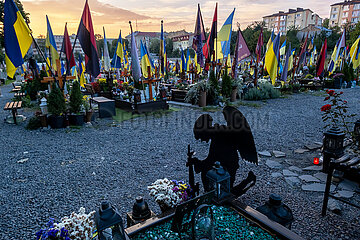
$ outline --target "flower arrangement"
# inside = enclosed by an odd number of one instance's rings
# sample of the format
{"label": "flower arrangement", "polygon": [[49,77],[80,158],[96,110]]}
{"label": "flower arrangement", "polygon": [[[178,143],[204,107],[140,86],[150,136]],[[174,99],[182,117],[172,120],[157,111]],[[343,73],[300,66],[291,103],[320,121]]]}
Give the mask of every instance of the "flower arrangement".
{"label": "flower arrangement", "polygon": [[51,218],[47,225],[47,228],[39,230],[36,234],[37,240],[43,240],[47,239],[52,240],[68,240],[79,239],[88,240],[92,239],[92,235],[95,228],[94,226],[95,224],[92,219],[96,211],[93,211],[88,214],[85,213],[85,208],[81,207],[78,214],[74,212],[68,218],[67,216],[62,218],[60,223],[55,223],[53,218]]}
{"label": "flower arrangement", "polygon": [[354,114],[349,114],[348,111],[347,101],[342,99],[341,97],[343,93],[342,91],[338,93],[333,90],[328,90],[326,91],[327,95],[324,99],[324,101],[329,101],[329,103],[322,106],[321,108],[321,112],[323,112],[322,119],[325,124],[326,122],[325,128],[331,127],[333,125],[343,128],[346,134],[352,135],[352,131],[350,131],[348,126],[351,122],[348,120],[352,117],[356,115]]}
{"label": "flower arrangement", "polygon": [[165,205],[172,208],[176,207],[180,202],[186,201],[190,199],[189,194],[191,190],[190,186],[183,181],[169,180],[166,178],[162,179],[157,180],[149,186],[148,185],[148,190],[150,190],[150,196],[152,196],[159,205]]}

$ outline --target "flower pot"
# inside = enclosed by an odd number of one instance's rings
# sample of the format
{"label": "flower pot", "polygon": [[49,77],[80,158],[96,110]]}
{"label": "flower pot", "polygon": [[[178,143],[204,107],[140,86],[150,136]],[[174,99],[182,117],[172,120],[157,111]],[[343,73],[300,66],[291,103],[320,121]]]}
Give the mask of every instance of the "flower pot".
{"label": "flower pot", "polygon": [[236,101],[237,93],[237,91],[238,93],[237,88],[233,88],[231,94],[230,102],[231,100],[231,102],[235,102]]}
{"label": "flower pot", "polygon": [[73,126],[83,126],[84,122],[84,115],[82,114],[79,115],[75,114],[71,114],[67,117],[69,117],[69,124]]}
{"label": "flower pot", "polygon": [[93,112],[92,108],[91,110],[86,112],[85,121],[86,122],[91,122],[93,113]]}
{"label": "flower pot", "polygon": [[39,118],[41,123],[41,127],[48,127],[47,115],[46,114],[43,114],[39,115]]}
{"label": "flower pot", "polygon": [[206,93],[205,91],[201,91],[200,93],[199,100],[199,106],[201,107],[205,107],[206,105]]}
{"label": "flower pot", "polygon": [[56,129],[65,127],[64,126],[64,116],[60,116],[50,115],[48,118],[48,124],[49,124],[51,128]]}
{"label": "flower pot", "polygon": [[173,208],[163,203],[159,202],[157,202],[159,206],[162,213],[163,214],[164,214],[173,210]]}

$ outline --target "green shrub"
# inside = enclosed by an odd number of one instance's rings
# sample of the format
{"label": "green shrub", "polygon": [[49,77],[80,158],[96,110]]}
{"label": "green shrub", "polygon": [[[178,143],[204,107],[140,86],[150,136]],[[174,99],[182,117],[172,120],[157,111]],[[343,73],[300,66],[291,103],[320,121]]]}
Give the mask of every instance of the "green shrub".
{"label": "green shrub", "polygon": [[269,83],[262,83],[258,85],[258,88],[254,87],[255,88],[250,88],[248,92],[245,95],[245,100],[260,100],[276,98],[280,97],[280,91],[276,89]]}
{"label": "green shrub", "polygon": [[185,98],[185,102],[188,102],[194,104],[198,104],[200,93],[200,92],[204,91],[208,93],[210,89],[210,87],[209,83],[205,80],[204,80],[197,83],[190,88]]}
{"label": "green shrub", "polygon": [[38,117],[34,116],[31,118],[30,118],[28,123],[26,127],[27,130],[35,130],[41,127],[41,123]]}
{"label": "green shrub", "polygon": [[73,113],[78,113],[80,112],[83,100],[82,94],[80,90],[80,85],[78,81],[74,81],[73,83],[71,92],[70,97],[70,101],[69,103],[70,107],[70,111]]}
{"label": "green shrub", "polygon": [[48,97],[48,112],[54,115],[58,116],[65,112],[66,108],[65,101],[64,97],[62,93],[55,83],[53,83],[51,92],[50,93]]}
{"label": "green shrub", "polygon": [[223,76],[221,88],[221,92],[224,97],[230,97],[232,90],[232,81],[231,77],[227,74],[227,72],[226,70]]}
{"label": "green shrub", "polygon": [[219,95],[219,84],[215,74],[214,70],[211,70],[210,73],[208,82],[209,82],[210,87],[207,93],[207,103],[209,103],[211,105],[215,103],[216,102]]}

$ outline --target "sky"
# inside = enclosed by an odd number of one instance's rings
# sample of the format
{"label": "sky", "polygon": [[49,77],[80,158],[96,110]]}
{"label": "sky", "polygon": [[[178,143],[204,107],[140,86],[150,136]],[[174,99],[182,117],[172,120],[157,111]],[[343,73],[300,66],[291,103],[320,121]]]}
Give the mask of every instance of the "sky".
{"label": "sky", "polygon": [[[160,31],[160,22],[164,19],[164,31],[171,32],[169,31],[185,30],[193,33],[197,9],[198,2],[201,8],[205,28],[210,27],[214,12],[216,1],[211,1],[201,0],[197,1],[189,0],[88,0],[93,22],[95,33],[103,35],[103,25],[105,28],[107,38],[117,38],[121,29],[123,38],[130,33],[129,21],[132,21],[134,30],[143,31]],[[343,0],[264,0],[222,0],[218,1],[218,30],[234,8],[236,8],[233,23],[233,30],[238,22],[243,30],[248,25],[255,21],[261,21],[263,16],[269,15],[281,11],[286,11],[290,8],[298,8],[296,7],[308,8],[318,14],[323,18],[329,17],[330,5]],[[69,34],[76,33],[80,20],[84,6],[86,0],[21,0],[26,12],[30,13],[30,25],[35,37],[41,35],[46,35],[46,15],[48,15],[54,35],[63,35],[65,23],[67,22]]]}

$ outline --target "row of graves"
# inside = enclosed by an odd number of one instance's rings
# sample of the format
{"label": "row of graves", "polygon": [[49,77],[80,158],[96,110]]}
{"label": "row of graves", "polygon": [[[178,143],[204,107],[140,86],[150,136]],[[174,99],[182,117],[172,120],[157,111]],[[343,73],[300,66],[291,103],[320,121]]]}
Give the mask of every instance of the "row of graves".
{"label": "row of graves", "polygon": [[[196,158],[189,144],[187,150],[188,161],[184,167],[184,171],[188,170],[188,177],[187,181],[170,180],[166,178],[157,180],[148,186],[149,194],[159,205],[161,212],[157,214],[151,210],[142,196],[136,197],[133,206],[129,206],[129,210],[126,214],[126,222],[117,208],[108,201],[101,202],[98,208],[88,214],[83,207],[77,212],[58,220],[50,219],[47,228],[41,229],[36,233],[37,239],[97,239],[101,240],[112,239],[122,240],[131,239],[206,239],[210,240],[221,239],[283,239],[302,240],[300,236],[291,231],[291,225],[294,220],[292,212],[282,201],[281,197],[275,194],[271,194],[268,201],[255,209],[243,203],[239,198],[256,184],[256,177],[251,170],[246,178],[239,185],[234,184],[237,169],[229,168],[229,166],[238,166],[239,157],[231,153],[238,150],[243,159],[255,165],[259,163],[253,136],[250,129],[244,116],[236,108],[228,106],[223,109],[224,117],[228,125],[213,124],[210,115],[206,114],[201,115],[195,122],[193,132],[195,138],[204,141],[211,140],[209,155],[204,161]],[[195,174],[201,174],[202,184],[195,182]]]}

